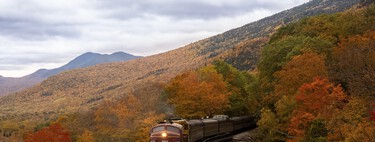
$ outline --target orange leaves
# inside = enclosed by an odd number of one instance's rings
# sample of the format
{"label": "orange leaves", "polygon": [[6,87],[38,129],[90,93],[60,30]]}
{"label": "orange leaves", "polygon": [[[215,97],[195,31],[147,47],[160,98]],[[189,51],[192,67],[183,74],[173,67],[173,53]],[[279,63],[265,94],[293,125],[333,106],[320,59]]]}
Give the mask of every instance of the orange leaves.
{"label": "orange leaves", "polygon": [[344,101],[347,97],[340,86],[335,86],[331,83],[325,78],[317,78],[311,83],[302,85],[299,89],[299,93],[296,95],[297,107],[293,112],[293,117],[291,118],[291,122],[289,126],[288,131],[290,134],[294,135],[298,138],[304,137],[305,132],[310,126],[310,122],[316,118],[321,118],[325,120],[332,119],[333,116],[338,109],[342,109]]}
{"label": "orange leaves", "polygon": [[318,114],[322,115],[327,113],[325,112],[330,110],[342,107],[342,103],[346,98],[347,97],[340,86],[335,86],[331,83],[325,78],[316,78],[315,81],[309,84],[305,84],[300,87],[298,95],[296,96],[296,100],[299,105],[298,104],[298,109],[302,111],[310,112],[314,112],[316,115]]}
{"label": "orange leaves", "polygon": [[279,95],[277,96],[288,95],[294,95],[299,87],[304,83],[305,83],[313,81],[314,77],[325,77],[328,75],[327,71],[325,67],[325,62],[323,57],[315,53],[311,52],[312,53],[304,53],[304,54],[293,57],[292,61],[288,62],[283,68],[282,70],[275,73],[274,76],[279,79],[278,83],[275,87],[275,92]]}
{"label": "orange leaves", "polygon": [[28,135],[24,140],[26,142],[70,142],[72,141],[69,133],[66,129],[62,127],[58,124],[53,124],[55,125],[50,125],[50,126],[39,131],[33,134]]}
{"label": "orange leaves", "polygon": [[131,95],[125,97],[118,102],[104,102],[103,106],[97,109],[95,113],[95,121],[97,125],[98,130],[104,133],[111,133],[111,131],[121,128],[125,126],[129,129],[136,127],[134,126],[134,122],[135,118],[139,115],[141,106],[139,101],[135,96]]}
{"label": "orange leaves", "polygon": [[206,115],[210,115],[223,113],[224,108],[228,107],[228,98],[229,94],[227,89],[226,82],[223,81],[223,77],[215,70],[213,66],[209,66],[199,70],[195,72],[188,72],[178,76],[175,78],[167,85],[166,90],[168,94],[168,102],[175,106],[175,110],[177,115],[188,118],[198,117],[202,117]]}
{"label": "orange leaves", "polygon": [[306,129],[309,128],[311,121],[315,119],[315,116],[313,114],[309,113],[306,113],[302,112],[295,115],[291,120],[291,124],[289,126],[288,131],[290,135],[296,136],[297,140],[298,139],[304,136],[305,132]]}

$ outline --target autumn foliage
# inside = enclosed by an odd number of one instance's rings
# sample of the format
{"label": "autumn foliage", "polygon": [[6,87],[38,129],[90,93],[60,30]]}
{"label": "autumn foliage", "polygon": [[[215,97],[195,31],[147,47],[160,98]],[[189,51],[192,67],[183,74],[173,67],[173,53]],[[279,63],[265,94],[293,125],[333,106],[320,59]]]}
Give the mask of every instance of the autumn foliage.
{"label": "autumn foliage", "polygon": [[317,78],[311,83],[305,84],[300,87],[297,96],[296,94],[297,107],[292,114],[295,115],[291,118],[291,122],[289,126],[288,131],[291,135],[295,136],[296,138],[304,136],[306,130],[309,128],[312,121],[317,118],[325,120],[329,120],[335,116],[332,116],[342,108],[347,97],[340,86],[335,86],[331,83],[325,78]]}
{"label": "autumn foliage", "polygon": [[176,115],[186,118],[199,118],[205,116],[211,116],[214,114],[222,114],[224,109],[228,107],[229,103],[228,97],[229,97],[228,89],[226,88],[226,84],[223,79],[223,76],[216,71],[213,66],[209,66],[199,70],[195,72],[188,72],[178,76],[171,81],[166,88],[168,95],[168,102],[172,104],[175,108]]}
{"label": "autumn foliage", "polygon": [[375,35],[373,23],[375,22],[375,5],[362,9],[354,9],[341,13],[311,17],[284,27],[274,34],[269,42],[262,51],[261,59],[258,64],[259,74],[259,86],[263,108],[260,114],[261,118],[258,123],[264,141],[375,141],[375,129],[374,125],[375,113],[373,109],[375,86]]}
{"label": "autumn foliage", "polygon": [[[14,96],[17,102],[28,102],[16,105],[9,103],[15,101],[5,101],[2,110],[9,114],[15,110],[23,112],[17,108],[34,107],[38,110],[21,117],[31,116],[46,121],[40,124],[31,124],[26,120],[16,125],[9,121],[0,121],[0,126],[7,129],[0,129],[4,136],[10,137],[18,128],[25,127],[36,132],[23,137],[25,142],[61,142],[122,141],[141,142],[148,141],[149,129],[158,122],[173,115],[189,119],[218,114],[226,114],[232,116],[254,115],[257,119],[259,141],[304,141],[308,142],[341,141],[375,142],[375,25],[375,5],[367,7],[355,8],[342,13],[320,15],[303,19],[280,28],[271,38],[250,39],[236,36],[239,31],[252,35],[261,33],[238,29],[235,34],[231,33],[231,40],[224,38],[228,33],[216,36],[216,38],[205,40],[192,44],[187,48],[180,49],[157,56],[148,57],[125,64],[111,64],[67,72],[52,77],[30,90]],[[52,99],[55,105],[51,105],[30,103],[28,99],[34,98],[39,95],[37,102]],[[234,50],[226,55],[218,56],[222,52],[235,46]],[[224,61],[230,61],[237,67],[247,71],[240,71]],[[215,56],[228,59],[216,60]],[[64,113],[77,112],[72,114],[59,114],[60,111]],[[273,26],[266,29],[273,30]],[[256,68],[254,61],[258,61]],[[243,39],[247,40],[239,43]]]}
{"label": "autumn foliage", "polygon": [[37,133],[30,134],[25,137],[24,141],[27,142],[70,142],[72,141],[69,131],[62,127],[58,124],[53,124],[48,127],[36,132]]}

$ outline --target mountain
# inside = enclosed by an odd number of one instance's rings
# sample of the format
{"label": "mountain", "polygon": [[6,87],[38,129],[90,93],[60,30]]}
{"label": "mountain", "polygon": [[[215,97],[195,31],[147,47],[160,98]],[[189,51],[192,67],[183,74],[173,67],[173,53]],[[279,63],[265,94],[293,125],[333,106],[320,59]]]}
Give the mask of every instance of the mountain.
{"label": "mountain", "polygon": [[109,55],[107,54],[102,54],[90,52],[87,52],[77,57],[65,65],[61,66],[61,67],[49,70],[45,69],[41,69],[29,75],[25,76],[27,78],[39,77],[42,78],[48,78],[48,77],[59,73],[63,71],[68,70],[79,68],[83,68],[85,67],[92,66],[103,63],[117,62],[126,61],[134,59],[139,58],[139,56],[136,56],[122,52],[116,52]]}
{"label": "mountain", "polygon": [[[348,1],[334,0],[314,0],[307,3],[260,20],[212,37],[198,41],[181,48],[164,53],[156,55],[124,62],[104,64],[67,71],[50,77],[41,83],[29,89],[0,98],[0,120],[15,119],[34,118],[34,121],[42,120],[61,113],[65,113],[89,110],[98,106],[104,101],[115,101],[129,94],[133,94],[142,89],[147,90],[148,86],[157,83],[165,83],[171,78],[183,72],[196,69],[205,65],[209,64],[212,60],[220,58],[234,62],[236,66],[249,65],[244,70],[254,69],[258,57],[261,45],[267,42],[269,36],[279,28],[287,24],[309,16],[327,13],[333,13],[343,11],[359,4],[362,0],[352,0]],[[242,61],[231,57],[241,57],[245,60]],[[246,50],[251,47],[255,50]],[[249,56],[253,58],[244,58]]]}
{"label": "mountain", "polygon": [[0,77],[0,96],[10,94],[8,93],[16,92],[21,90],[32,86],[38,83],[39,83],[49,77],[57,74],[64,71],[69,70],[97,65],[98,64],[114,62],[119,62],[126,61],[134,59],[139,58],[139,56],[136,56],[122,52],[116,52],[109,55],[107,54],[101,54],[97,53],[87,52],[77,57],[68,63],[58,68],[52,69],[40,69],[33,73],[19,78],[4,77]]}

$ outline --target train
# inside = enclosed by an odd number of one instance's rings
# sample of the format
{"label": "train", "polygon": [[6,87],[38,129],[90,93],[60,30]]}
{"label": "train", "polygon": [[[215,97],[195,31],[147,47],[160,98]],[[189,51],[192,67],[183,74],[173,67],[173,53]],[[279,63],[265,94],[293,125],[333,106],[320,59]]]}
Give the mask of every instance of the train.
{"label": "train", "polygon": [[226,115],[216,115],[212,118],[206,119],[194,119],[190,120],[180,119],[171,119],[167,122],[163,122],[158,124],[154,126],[150,129],[150,142],[196,142],[222,135],[230,134],[242,131],[252,127],[256,127],[256,124],[253,117],[248,116],[236,117],[231,117],[231,118]]}

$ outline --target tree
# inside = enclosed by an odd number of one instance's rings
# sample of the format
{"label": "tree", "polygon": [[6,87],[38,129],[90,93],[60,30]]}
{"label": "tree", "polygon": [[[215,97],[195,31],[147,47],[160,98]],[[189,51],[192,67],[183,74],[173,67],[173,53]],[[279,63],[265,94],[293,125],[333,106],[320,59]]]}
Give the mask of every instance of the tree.
{"label": "tree", "polygon": [[316,119],[311,122],[311,125],[307,133],[307,137],[305,138],[307,141],[320,142],[326,142],[327,140],[328,131],[326,127],[326,121],[323,119]]}
{"label": "tree", "polygon": [[284,95],[275,103],[275,107],[276,115],[279,120],[278,128],[283,131],[287,131],[288,125],[290,120],[292,116],[292,113],[295,109],[297,104],[294,95]]}
{"label": "tree", "polygon": [[341,111],[336,114],[327,124],[328,129],[332,131],[327,139],[330,141],[374,141],[369,139],[375,139],[375,129],[374,125],[375,125],[374,121],[370,121],[368,114],[370,109],[371,111],[371,106],[367,102],[369,101],[364,98],[357,96],[351,96]]}
{"label": "tree", "polygon": [[353,36],[342,40],[342,41],[337,48],[335,48],[333,56],[333,62],[330,66],[330,76],[332,76],[335,81],[341,83],[346,90],[350,95],[365,96],[363,97],[373,96],[375,91],[375,32],[370,32],[362,36]]}
{"label": "tree", "polygon": [[136,128],[134,134],[133,133],[134,139],[133,137],[134,142],[140,142],[149,141],[149,136],[150,128],[156,124],[156,122],[160,122],[165,116],[162,114],[158,114],[154,112],[149,112],[145,114],[144,117],[142,117],[135,121],[135,123],[139,124]]}
{"label": "tree", "polygon": [[213,66],[209,66],[201,69],[195,72],[188,72],[183,74],[176,77],[166,86],[166,90],[168,97],[168,102],[172,104],[175,108],[176,115],[187,118],[199,118],[207,115],[211,116],[214,114],[221,114],[229,106],[229,102],[228,98],[229,94],[226,82],[223,81],[223,76],[216,71]]}
{"label": "tree", "polygon": [[277,127],[279,122],[275,115],[271,110],[267,108],[263,108],[261,111],[261,118],[257,123],[258,127],[259,126],[263,139],[264,137],[263,141],[273,141],[277,139],[278,139],[278,133],[276,132],[279,132]]}
{"label": "tree", "polygon": [[293,117],[291,118],[291,122],[288,129],[289,134],[294,135],[297,140],[304,138],[308,129],[309,129],[311,124],[314,119],[322,119],[328,121],[333,118],[338,111],[342,109],[344,105],[347,98],[346,94],[345,94],[340,86],[336,86],[329,82],[327,78],[316,78],[313,82],[304,84],[300,87],[297,96],[296,94],[297,108],[293,112]]}
{"label": "tree", "polygon": [[48,127],[36,132],[37,133],[27,135],[24,140],[26,142],[70,142],[72,141],[70,135],[69,131],[62,127],[58,124],[53,124]]}
{"label": "tree", "polygon": [[98,141],[118,140],[121,141],[132,140],[133,136],[132,131],[136,128],[138,124],[134,123],[140,116],[141,112],[141,105],[138,99],[130,94],[125,97],[121,99],[117,102],[104,102],[104,104],[95,111],[94,117],[96,129],[99,135],[98,137]]}
{"label": "tree", "polygon": [[296,56],[289,62],[284,66],[283,65],[283,69],[275,73],[274,76],[278,79],[278,83],[275,86],[275,91],[276,97],[274,98],[280,98],[280,96],[287,95],[294,95],[302,84],[312,82],[315,77],[327,77],[328,73],[325,67],[325,62],[323,57],[318,55],[318,54],[312,52],[308,52],[301,55]]}
{"label": "tree", "polygon": [[230,92],[229,99],[230,106],[229,107],[225,112],[227,114],[231,116],[237,116],[246,115],[250,113],[255,113],[257,105],[255,102],[257,102],[259,97],[258,98],[257,93],[255,93],[251,92],[256,90],[249,90],[254,88],[256,80],[255,76],[253,76],[246,72],[242,72],[235,68],[231,65],[223,61],[222,61],[217,60],[213,62],[214,68],[215,66],[216,71],[222,75],[225,82],[227,82],[227,87]]}
{"label": "tree", "polygon": [[[272,105],[284,94],[293,95],[301,84],[311,81],[313,77],[320,76],[326,76],[325,62],[325,58],[331,54],[331,51],[334,46],[331,41],[318,37],[296,36],[289,36],[272,42],[262,50],[262,55],[258,64],[259,76],[261,83],[261,91],[264,97],[265,103]],[[294,76],[295,72],[299,76]],[[282,94],[274,94],[279,92]],[[294,79],[290,81],[289,79]]]}

